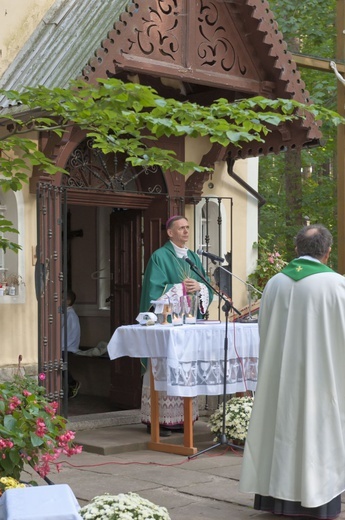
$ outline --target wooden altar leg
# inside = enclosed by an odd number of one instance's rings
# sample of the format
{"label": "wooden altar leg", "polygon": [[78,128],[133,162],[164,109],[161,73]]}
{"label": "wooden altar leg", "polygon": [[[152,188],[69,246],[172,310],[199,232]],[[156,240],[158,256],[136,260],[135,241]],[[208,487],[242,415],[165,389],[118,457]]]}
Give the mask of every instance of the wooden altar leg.
{"label": "wooden altar leg", "polygon": [[159,429],[160,431],[159,420],[159,413],[158,392],[154,388],[154,380],[152,371],[151,367],[150,374],[150,386],[151,408],[151,441],[154,443],[159,443],[160,439],[160,434]]}
{"label": "wooden altar leg", "polygon": [[184,444],[183,446],[175,444],[165,443],[160,442],[159,427],[159,417],[158,394],[154,387],[154,380],[151,366],[150,379],[151,414],[151,442],[148,442],[148,449],[156,451],[179,454],[188,456],[196,453],[197,449],[193,445],[193,435],[192,412],[192,398],[188,397],[184,397]]}
{"label": "wooden altar leg", "polygon": [[189,397],[185,397],[184,400],[184,446],[187,447],[191,448],[193,445],[193,424],[192,420],[193,412],[193,399]]}

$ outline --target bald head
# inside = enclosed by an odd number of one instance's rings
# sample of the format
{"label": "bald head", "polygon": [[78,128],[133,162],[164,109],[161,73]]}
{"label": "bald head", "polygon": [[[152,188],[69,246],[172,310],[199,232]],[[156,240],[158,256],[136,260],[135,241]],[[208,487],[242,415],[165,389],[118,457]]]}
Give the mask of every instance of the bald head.
{"label": "bald head", "polygon": [[327,228],[320,224],[314,224],[316,225],[305,226],[300,230],[296,236],[295,243],[298,256],[310,256],[322,261],[326,258],[327,262],[333,240],[331,234]]}

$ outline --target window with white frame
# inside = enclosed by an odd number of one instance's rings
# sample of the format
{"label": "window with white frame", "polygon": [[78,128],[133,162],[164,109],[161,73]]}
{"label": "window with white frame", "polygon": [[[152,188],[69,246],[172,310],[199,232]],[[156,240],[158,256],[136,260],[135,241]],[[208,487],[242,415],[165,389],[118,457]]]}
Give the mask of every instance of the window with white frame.
{"label": "window with white frame", "polygon": [[25,299],[24,262],[23,246],[24,242],[24,209],[23,196],[21,192],[12,192],[14,191],[3,192],[0,188],[0,211],[7,221],[12,222],[12,227],[18,230],[19,234],[12,232],[6,232],[5,238],[11,242],[16,243],[23,248],[17,252],[8,249],[6,251],[0,248],[0,303],[23,303]]}
{"label": "window with white frame", "polygon": [[[227,233],[225,207],[219,205],[218,199],[210,200],[206,203],[204,199],[196,206],[196,223],[201,223],[197,228],[196,226],[197,247],[201,247],[204,249],[217,255],[224,256],[224,252],[226,252],[226,231]],[[205,269],[208,263],[206,258],[202,257],[203,265]],[[219,221],[220,215],[223,225],[219,227]]]}
{"label": "window with white frame", "polygon": [[[232,201],[231,197],[212,197],[210,196],[202,199],[195,209],[195,234],[196,248],[202,247],[204,251],[208,250],[209,252],[226,259],[223,264],[214,263],[202,255],[201,261],[206,272],[215,288],[219,288],[219,281],[225,289],[224,281],[228,282],[227,265],[231,260],[231,250],[232,246],[231,231],[231,213]],[[230,285],[227,294],[231,292]]]}

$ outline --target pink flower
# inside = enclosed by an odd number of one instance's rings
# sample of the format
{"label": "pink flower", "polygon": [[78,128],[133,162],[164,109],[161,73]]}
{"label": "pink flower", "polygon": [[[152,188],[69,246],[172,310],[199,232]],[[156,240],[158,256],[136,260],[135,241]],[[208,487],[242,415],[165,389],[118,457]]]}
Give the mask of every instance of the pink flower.
{"label": "pink flower", "polygon": [[12,441],[8,439],[6,439],[0,438],[0,450],[3,450],[7,448],[11,449],[14,445]]}
{"label": "pink flower", "polygon": [[[22,470],[23,464],[27,463],[36,468],[40,475],[44,477],[51,471],[51,466],[57,464],[57,459],[61,456],[70,456],[81,452],[82,447],[72,445],[76,433],[67,429],[67,420],[57,415],[59,406],[56,401],[50,403],[43,395],[43,389],[38,382],[46,380],[46,373],[39,373],[35,381],[31,379],[17,378],[14,384],[7,385],[4,383],[0,384],[1,389],[4,388],[4,392],[0,392],[0,403],[2,407],[2,417],[7,416],[11,419],[12,414],[17,422],[17,428],[11,432],[11,435],[0,435],[0,470],[5,471],[11,463],[18,472]],[[7,386],[11,387],[8,393]],[[59,465],[56,470],[61,470]]]}
{"label": "pink flower", "polygon": [[43,419],[42,418],[38,418],[36,421],[36,430],[35,432],[37,436],[41,437],[45,436],[44,435],[47,431],[47,427]]}
{"label": "pink flower", "polygon": [[12,396],[9,401],[8,412],[12,412],[21,405],[21,403],[20,399],[16,396]]}

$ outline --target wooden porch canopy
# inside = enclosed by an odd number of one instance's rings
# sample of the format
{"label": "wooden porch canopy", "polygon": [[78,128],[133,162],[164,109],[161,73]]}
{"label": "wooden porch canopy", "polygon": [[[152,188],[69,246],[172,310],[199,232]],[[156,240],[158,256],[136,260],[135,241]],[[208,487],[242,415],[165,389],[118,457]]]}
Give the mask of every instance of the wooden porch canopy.
{"label": "wooden porch canopy", "polygon": [[[292,56],[289,52],[266,0],[113,0],[109,2],[90,2],[86,0],[60,0],[55,2],[38,27],[0,80],[3,89],[21,89],[23,85],[43,85],[49,88],[68,86],[70,80],[79,77],[91,82],[98,78],[117,77],[125,81],[136,81],[153,87],[160,95],[207,105],[221,97],[232,103],[236,100],[260,95],[270,98],[286,98],[308,103],[308,94]],[[321,137],[319,127],[310,114],[304,119],[282,124],[265,137],[265,143],[244,143],[241,148],[231,145],[226,148],[215,144],[202,159],[201,164],[213,168],[215,161],[252,157],[317,145]],[[201,195],[203,186],[209,175],[194,172],[187,180],[184,189],[186,197],[197,197]],[[58,143],[41,139],[42,149],[49,153],[49,145],[54,148],[53,156],[58,160],[67,150],[66,137]],[[6,116],[6,105],[0,96],[0,115]],[[77,129],[69,135],[70,144],[75,147]],[[181,137],[178,157],[183,160],[184,155]],[[41,177],[38,171],[33,177]]]}
{"label": "wooden porch canopy", "polygon": [[[137,0],[128,3],[127,7],[83,71],[82,78],[90,82],[102,77],[117,77],[125,81],[138,81],[143,84],[152,86],[160,95],[207,105],[220,97],[228,99],[230,103],[236,100],[260,95],[270,98],[281,98],[294,99],[300,102],[309,103],[308,94],[292,56],[289,52],[266,0]],[[286,123],[274,128],[263,143],[254,142],[246,143],[240,148],[230,145],[227,149],[215,144],[209,153],[203,157],[202,164],[212,167],[217,160],[245,158],[318,145],[321,134],[317,124],[309,114],[306,119]],[[195,173],[186,182],[186,195],[201,192],[205,174]]]}

